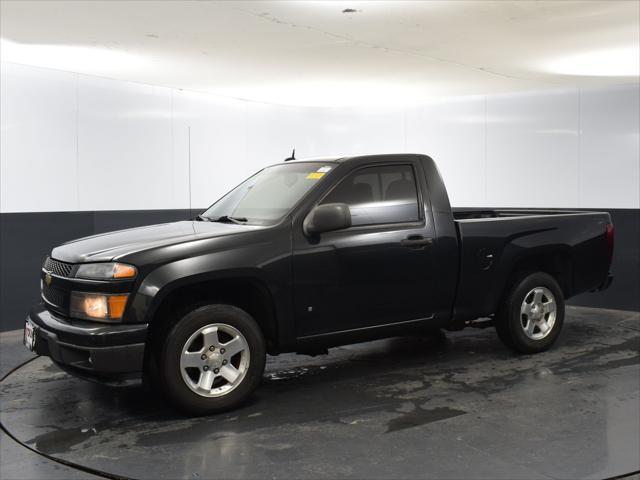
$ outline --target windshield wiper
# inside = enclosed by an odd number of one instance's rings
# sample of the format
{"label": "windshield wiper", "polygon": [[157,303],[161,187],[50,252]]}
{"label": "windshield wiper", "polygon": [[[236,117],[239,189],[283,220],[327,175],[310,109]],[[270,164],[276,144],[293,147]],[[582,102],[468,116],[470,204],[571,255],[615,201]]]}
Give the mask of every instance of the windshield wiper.
{"label": "windshield wiper", "polygon": [[222,216],[221,216],[216,219],[211,219],[211,221],[216,222],[225,223],[229,223],[242,224],[247,223],[248,219],[244,217],[236,217],[224,215]]}
{"label": "windshield wiper", "polygon": [[197,215],[197,216],[192,219],[192,220],[197,221],[201,221],[210,222],[211,220],[210,218],[202,215]]}

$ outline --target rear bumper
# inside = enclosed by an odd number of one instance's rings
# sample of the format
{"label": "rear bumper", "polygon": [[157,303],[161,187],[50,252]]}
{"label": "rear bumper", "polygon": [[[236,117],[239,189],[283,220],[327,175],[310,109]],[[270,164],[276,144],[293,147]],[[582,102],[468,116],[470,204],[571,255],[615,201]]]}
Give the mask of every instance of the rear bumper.
{"label": "rear bumper", "polygon": [[609,288],[613,280],[613,275],[609,273],[606,279],[596,290],[597,291],[601,291],[605,290]]}
{"label": "rear bumper", "polygon": [[42,304],[30,311],[29,318],[36,327],[35,352],[40,355],[48,356],[64,369],[77,376],[106,383],[120,384],[124,381],[138,379],[142,376],[145,346],[148,324],[103,324],[59,318],[45,309]]}

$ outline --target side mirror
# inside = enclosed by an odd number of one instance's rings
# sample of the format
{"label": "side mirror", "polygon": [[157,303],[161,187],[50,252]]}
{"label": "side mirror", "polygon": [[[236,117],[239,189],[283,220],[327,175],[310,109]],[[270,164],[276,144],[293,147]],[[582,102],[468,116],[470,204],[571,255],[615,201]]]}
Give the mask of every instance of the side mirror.
{"label": "side mirror", "polygon": [[306,235],[316,234],[348,228],[352,225],[350,209],[347,204],[339,203],[331,203],[317,206],[308,214],[303,223],[303,229]]}

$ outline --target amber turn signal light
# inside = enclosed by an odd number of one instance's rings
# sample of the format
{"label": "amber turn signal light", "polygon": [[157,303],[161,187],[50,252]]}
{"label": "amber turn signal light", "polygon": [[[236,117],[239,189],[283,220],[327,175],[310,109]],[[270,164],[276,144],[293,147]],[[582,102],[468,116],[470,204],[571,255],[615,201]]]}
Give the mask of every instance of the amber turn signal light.
{"label": "amber turn signal light", "polygon": [[109,311],[109,317],[113,319],[118,319],[122,318],[127,300],[128,296],[126,295],[112,295],[108,297]]}
{"label": "amber turn signal light", "polygon": [[115,279],[134,278],[137,272],[135,267],[129,265],[118,263],[114,264],[113,277]]}

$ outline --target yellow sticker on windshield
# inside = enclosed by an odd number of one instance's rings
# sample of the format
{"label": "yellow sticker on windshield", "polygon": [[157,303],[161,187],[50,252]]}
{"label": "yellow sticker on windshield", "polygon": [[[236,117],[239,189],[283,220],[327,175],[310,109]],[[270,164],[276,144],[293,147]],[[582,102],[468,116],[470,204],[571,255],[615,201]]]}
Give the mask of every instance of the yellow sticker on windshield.
{"label": "yellow sticker on windshield", "polygon": [[311,172],[313,173],[309,173],[306,177],[306,179],[316,179],[316,180],[321,178],[326,174],[323,172]]}

